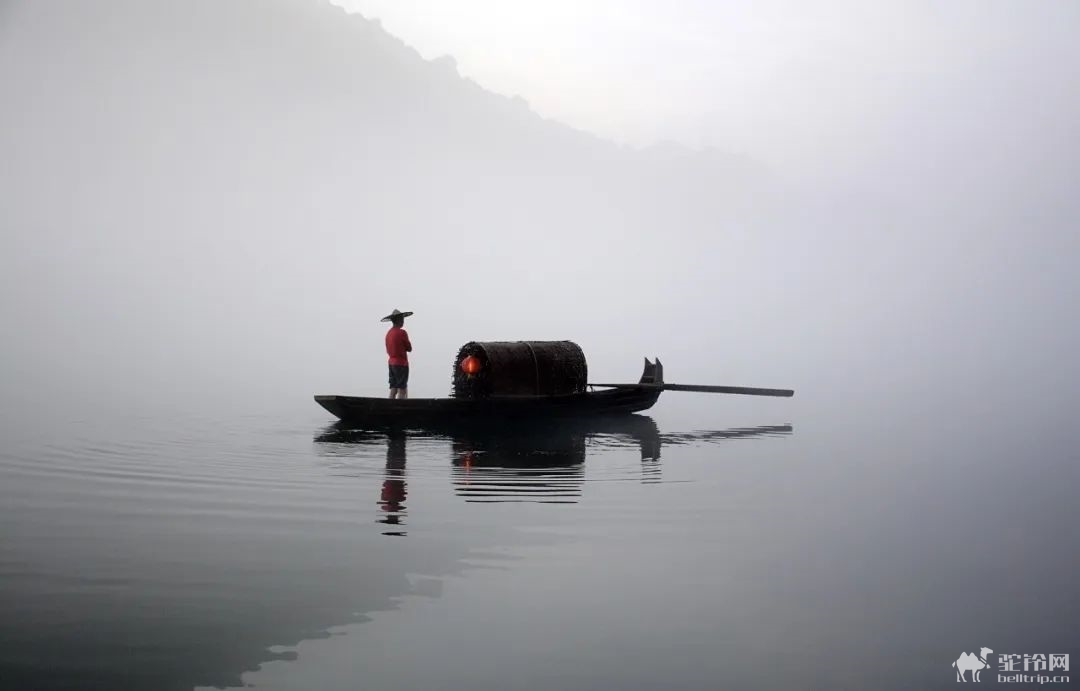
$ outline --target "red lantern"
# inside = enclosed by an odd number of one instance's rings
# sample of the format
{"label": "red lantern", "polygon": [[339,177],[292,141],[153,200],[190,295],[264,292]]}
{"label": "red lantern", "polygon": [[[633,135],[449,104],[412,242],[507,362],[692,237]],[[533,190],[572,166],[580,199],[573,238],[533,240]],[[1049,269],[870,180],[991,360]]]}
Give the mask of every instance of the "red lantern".
{"label": "red lantern", "polygon": [[462,360],[460,364],[461,369],[470,377],[478,373],[482,367],[479,358],[470,355]]}

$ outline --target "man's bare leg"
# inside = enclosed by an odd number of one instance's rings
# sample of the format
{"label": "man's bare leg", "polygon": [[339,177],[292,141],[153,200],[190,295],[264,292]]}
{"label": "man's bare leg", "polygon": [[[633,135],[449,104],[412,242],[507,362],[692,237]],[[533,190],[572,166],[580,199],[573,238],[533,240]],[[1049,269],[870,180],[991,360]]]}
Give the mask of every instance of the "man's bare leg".
{"label": "man's bare leg", "polygon": [[400,388],[402,389],[398,389],[398,398],[405,399],[409,398],[408,397],[408,392],[407,388]]}
{"label": "man's bare leg", "polygon": [[389,393],[389,399],[394,399],[397,397],[398,393],[399,390],[395,388],[390,388]]}

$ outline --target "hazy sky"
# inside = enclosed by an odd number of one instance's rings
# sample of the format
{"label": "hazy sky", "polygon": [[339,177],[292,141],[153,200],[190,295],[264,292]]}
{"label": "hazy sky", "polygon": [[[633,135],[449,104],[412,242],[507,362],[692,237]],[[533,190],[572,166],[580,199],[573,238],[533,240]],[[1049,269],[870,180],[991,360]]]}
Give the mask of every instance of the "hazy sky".
{"label": "hazy sky", "polygon": [[959,83],[971,89],[1019,74],[1028,81],[1064,69],[1077,62],[1071,36],[1080,19],[1080,4],[1068,1],[951,0],[947,2],[830,0],[810,3],[793,0],[684,0],[662,3],[651,0],[508,2],[501,0],[333,0],[350,10],[381,19],[385,27],[429,58],[452,54],[462,74],[497,92],[521,95],[541,114],[619,141],[643,146],[666,138],[693,146],[708,145],[781,162],[804,161],[834,147],[837,138],[875,134],[912,110],[929,108],[938,90],[950,90]]}
{"label": "hazy sky", "polygon": [[[353,8],[382,19],[386,32],[321,0],[109,0],[0,3],[0,189],[0,322],[10,327],[0,349],[0,388],[20,410],[29,394],[46,400],[111,389],[125,405],[132,391],[170,391],[169,401],[228,388],[247,401],[260,386],[267,400],[302,401],[315,391],[384,393],[383,316],[394,308],[413,311],[414,396],[446,395],[451,357],[468,340],[573,338],[587,351],[592,375],[610,380],[637,376],[643,355],[663,357],[670,380],[814,390],[879,376],[892,391],[947,374],[958,390],[1005,376],[1035,382],[1034,364],[1077,381],[1075,312],[1080,122],[1080,50],[1072,39],[1080,4],[999,2],[747,3],[585,3],[445,3],[355,1]],[[642,144],[665,138],[715,145],[722,152],[628,151],[540,120],[512,101],[470,85],[429,58],[451,53],[465,75],[502,94],[522,94],[539,113],[607,137]],[[773,164],[765,175],[724,149]]]}

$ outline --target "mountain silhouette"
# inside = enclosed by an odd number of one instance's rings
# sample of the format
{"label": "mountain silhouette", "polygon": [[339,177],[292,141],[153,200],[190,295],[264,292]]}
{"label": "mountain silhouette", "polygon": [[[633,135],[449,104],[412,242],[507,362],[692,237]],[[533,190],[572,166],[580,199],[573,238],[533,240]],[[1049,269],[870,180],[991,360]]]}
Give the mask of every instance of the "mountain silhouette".
{"label": "mountain silhouette", "polygon": [[[640,280],[657,263],[696,270],[731,231],[741,233],[774,188],[768,172],[750,160],[709,149],[697,152],[669,144],[634,150],[536,115],[521,97],[495,94],[459,74],[452,58],[427,60],[372,21],[320,0],[106,0],[5,2],[0,30],[0,142],[6,162],[0,174],[9,201],[0,210],[0,223],[12,233],[3,272],[12,286],[35,284],[35,299],[0,301],[0,312],[18,335],[4,347],[43,367],[65,362],[76,388],[165,386],[182,391],[228,380],[249,388],[283,361],[306,363],[284,389],[331,387],[353,360],[333,344],[356,339],[356,320],[394,308],[422,309],[428,336],[421,352],[440,356],[418,361],[418,382],[437,378],[441,394],[447,357],[470,338],[566,337],[592,320],[580,307],[584,298],[612,318],[634,319],[644,303],[653,314],[679,307],[675,288]],[[499,315],[501,329],[462,334],[460,325],[474,310]],[[21,369],[10,376],[45,394],[53,373]],[[374,338],[369,353],[378,359],[381,343]]]}

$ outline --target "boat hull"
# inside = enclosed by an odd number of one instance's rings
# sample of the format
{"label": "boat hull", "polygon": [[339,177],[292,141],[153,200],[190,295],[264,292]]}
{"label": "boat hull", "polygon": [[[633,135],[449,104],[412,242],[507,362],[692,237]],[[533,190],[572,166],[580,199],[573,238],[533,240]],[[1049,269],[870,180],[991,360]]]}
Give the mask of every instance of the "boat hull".
{"label": "boat hull", "polygon": [[430,399],[398,399],[325,395],[315,395],[315,401],[342,421],[360,427],[428,427],[442,425],[488,424],[495,422],[534,421],[634,413],[648,409],[656,403],[661,391],[655,387],[607,390],[548,396],[496,396],[478,399],[456,398]]}

